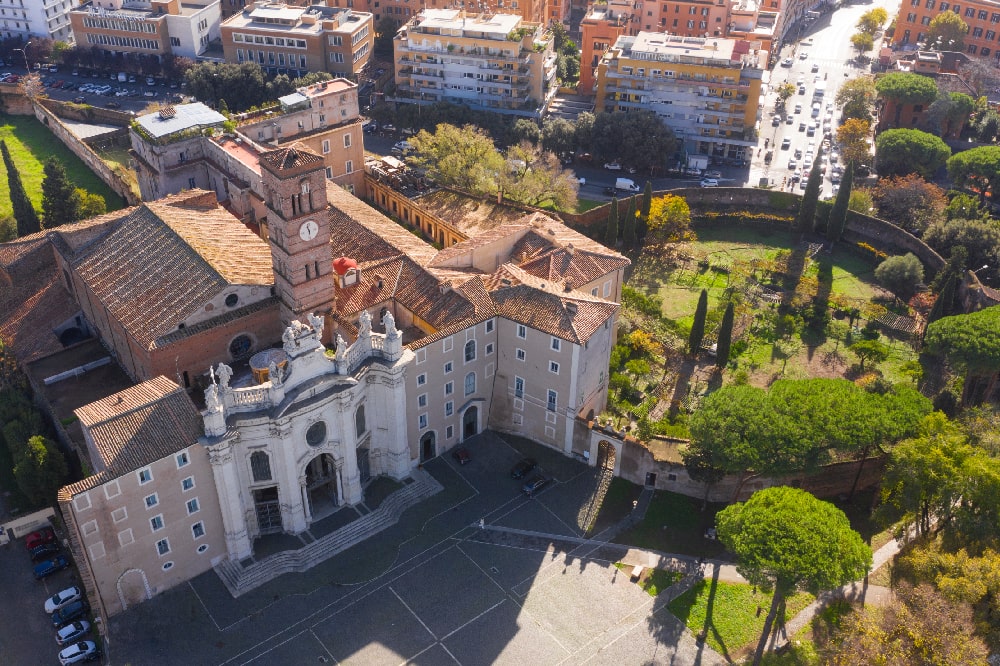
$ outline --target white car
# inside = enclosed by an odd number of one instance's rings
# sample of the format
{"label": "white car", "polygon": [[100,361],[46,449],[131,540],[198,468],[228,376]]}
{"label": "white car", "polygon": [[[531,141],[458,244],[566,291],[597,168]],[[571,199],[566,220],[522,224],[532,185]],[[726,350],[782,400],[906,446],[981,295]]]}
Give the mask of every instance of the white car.
{"label": "white car", "polygon": [[718,187],[719,185],[718,180],[714,179],[707,178],[700,180],[700,187],[704,188],[709,187]]}
{"label": "white car", "polygon": [[809,58],[808,52],[802,51],[799,55],[799,59],[801,60],[805,60]]}
{"label": "white car", "polygon": [[617,162],[610,162],[603,165],[605,169],[614,171],[618,171],[622,170],[621,164]]}
{"label": "white car", "polygon": [[56,632],[56,640],[59,645],[65,645],[69,643],[74,642],[88,633],[90,628],[89,621],[81,620],[68,623]]}
{"label": "white car", "polygon": [[82,593],[79,587],[74,586],[60,591],[45,601],[44,608],[45,612],[50,614],[73,602],[78,600],[82,597]]}
{"label": "white car", "polygon": [[413,150],[413,146],[407,140],[403,140],[395,143],[392,148],[391,152],[395,154],[404,154]]}
{"label": "white car", "polygon": [[96,659],[100,656],[100,652],[93,641],[82,641],[73,644],[65,648],[59,652],[58,657],[61,665],[64,666],[92,661]]}

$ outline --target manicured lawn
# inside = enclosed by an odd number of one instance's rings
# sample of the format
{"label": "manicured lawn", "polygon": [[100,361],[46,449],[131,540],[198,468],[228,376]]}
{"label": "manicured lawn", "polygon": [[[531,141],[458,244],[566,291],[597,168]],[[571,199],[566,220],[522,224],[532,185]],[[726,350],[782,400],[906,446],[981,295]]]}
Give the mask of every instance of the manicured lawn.
{"label": "manicured lawn", "polygon": [[[658,569],[644,569],[638,582],[639,586],[650,595],[654,597],[679,581],[685,576],[681,572],[669,571]],[[627,575],[631,573],[633,566],[618,562],[614,566]]]}
{"label": "manicured lawn", "polygon": [[643,521],[631,529],[621,533],[615,538],[615,542],[661,551],[696,556],[717,557],[725,551],[718,541],[706,539],[704,535],[707,528],[714,526],[716,512],[725,507],[720,504],[709,504],[705,512],[701,511],[701,500],[665,491],[656,491]]}
{"label": "manicured lawn", "polygon": [[[668,608],[696,635],[704,633],[706,642],[721,654],[733,659],[749,648],[754,647],[761,633],[771,601],[772,595],[748,585],[703,580],[669,604]],[[813,596],[806,593],[796,593],[786,601],[786,620],[790,620],[813,600]]]}
{"label": "manicured lawn", "polygon": [[592,200],[584,199],[578,199],[577,213],[582,213],[605,204],[608,202]]}
{"label": "manicured lawn", "polygon": [[[104,196],[109,211],[122,208],[121,198],[110,189],[56,138],[45,126],[32,116],[4,116],[0,121],[0,138],[6,142],[14,163],[18,168],[25,190],[41,216],[43,168],[44,162],[51,155],[61,160],[71,181],[90,192]],[[0,160],[0,218],[12,215],[6,168]]]}

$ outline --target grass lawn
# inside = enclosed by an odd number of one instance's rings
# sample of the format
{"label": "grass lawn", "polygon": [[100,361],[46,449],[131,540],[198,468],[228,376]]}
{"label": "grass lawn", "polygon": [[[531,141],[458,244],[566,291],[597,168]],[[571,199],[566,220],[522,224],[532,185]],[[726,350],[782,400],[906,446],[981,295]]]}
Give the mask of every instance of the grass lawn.
{"label": "grass lawn", "polygon": [[[639,586],[650,595],[654,597],[682,579],[684,575],[680,572],[661,570],[663,569],[644,569],[638,582]],[[631,573],[633,566],[618,562],[613,566],[627,574]]]}
{"label": "grass lawn", "polygon": [[605,204],[608,202],[602,201],[583,199],[578,199],[577,213],[582,213]]}
{"label": "grass lawn", "polygon": [[701,512],[701,500],[666,491],[656,491],[643,521],[631,529],[621,533],[613,540],[619,543],[666,552],[696,556],[717,557],[725,551],[718,541],[706,539],[704,535],[707,528],[714,526],[715,514],[726,505],[709,503],[707,510]]}
{"label": "grass lawn", "polygon": [[[0,139],[4,140],[19,171],[24,188],[35,207],[41,216],[43,165],[47,157],[54,156],[62,161],[70,180],[77,186],[104,197],[109,211],[120,209],[122,205],[121,198],[116,194],[54,135],[33,116],[13,116],[5,115],[0,123]],[[0,218],[12,215],[6,168],[0,160]]]}
{"label": "grass lawn", "polygon": [[[761,633],[771,601],[772,595],[754,588],[748,584],[738,584],[703,580],[669,604],[668,608],[696,635],[704,633],[707,643],[721,654],[731,659],[735,658],[745,650],[754,647]],[[797,593],[786,600],[786,621],[790,619],[812,602],[813,596],[806,593]]]}

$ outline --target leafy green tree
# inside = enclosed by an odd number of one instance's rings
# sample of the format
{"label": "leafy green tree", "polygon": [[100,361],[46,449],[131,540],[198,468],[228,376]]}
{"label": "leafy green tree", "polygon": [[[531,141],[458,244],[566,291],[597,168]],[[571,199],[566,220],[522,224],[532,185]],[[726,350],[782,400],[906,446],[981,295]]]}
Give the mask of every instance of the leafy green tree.
{"label": "leafy green tree", "polygon": [[737,557],[737,569],[750,583],[773,591],[772,601],[754,656],[754,666],[759,664],[775,626],[774,622],[789,595],[801,588],[816,594],[864,577],[872,563],[872,551],[853,528],[844,513],[831,504],[817,499],[806,491],[787,487],[774,487],[757,492],[747,502],[731,505],[716,515],[719,540]]}
{"label": "leafy green tree", "polygon": [[535,144],[539,143],[541,139],[541,130],[537,123],[533,120],[525,118],[520,118],[515,121],[513,128],[513,139],[518,143],[525,141]]}
{"label": "leafy green tree", "polygon": [[955,298],[960,279],[959,275],[951,274],[947,278],[930,311],[927,320],[928,324],[936,321],[952,313],[952,304]]}
{"label": "leafy green tree", "polygon": [[15,465],[14,474],[21,491],[35,504],[51,503],[55,501],[56,494],[65,481],[68,472],[65,458],[52,442],[39,434],[30,438]]}
{"label": "leafy green tree", "polygon": [[924,116],[925,129],[932,134],[942,137],[957,138],[975,110],[975,100],[967,94],[955,92],[941,95],[930,106]]}
{"label": "leafy green tree", "polygon": [[579,114],[576,121],[575,130],[575,138],[577,147],[583,150],[592,150],[593,141],[596,118],[594,114],[588,111]]}
{"label": "leafy green tree", "polygon": [[702,512],[706,509],[712,486],[722,480],[727,473],[713,461],[711,450],[701,447],[685,447],[681,453],[689,478],[694,481],[705,484],[705,492],[703,498]]}
{"label": "leafy green tree", "polygon": [[377,23],[375,27],[375,35],[373,47],[374,52],[381,55],[391,56],[393,52],[393,40],[399,27],[399,23],[388,15],[384,15]]}
{"label": "leafy green tree", "polygon": [[39,232],[41,228],[38,216],[24,189],[19,172],[12,159],[5,141],[0,139],[0,152],[6,168],[11,202],[14,216],[17,222],[17,236],[21,237]]}
{"label": "leafy green tree", "polygon": [[608,247],[613,249],[617,244],[619,224],[619,202],[615,195],[610,202],[609,211],[605,233],[604,244]]}
{"label": "leafy green tree", "polygon": [[951,150],[940,137],[915,129],[890,129],[880,133],[876,139],[875,146],[876,164],[878,172],[881,176],[895,175],[900,176],[916,173],[926,179],[931,179],[939,169],[944,166],[951,155]]}
{"label": "leafy green tree", "polygon": [[13,215],[0,218],[0,243],[7,243],[16,239],[17,237],[17,222]]}
{"label": "leafy green tree", "polygon": [[917,104],[930,105],[938,96],[938,88],[934,80],[928,77],[910,72],[892,72],[876,80],[876,89],[880,97],[896,105],[895,113],[891,122],[892,126],[897,127],[901,126],[901,115],[904,105],[912,105]]}
{"label": "leafy green tree", "polygon": [[993,306],[973,313],[944,317],[928,325],[925,336],[925,344],[931,353],[945,356],[950,362],[964,370],[966,375],[962,402],[967,404],[977,384],[975,380],[985,378],[989,379],[985,394],[990,396],[997,381],[997,375],[1000,371],[1000,306]]}
{"label": "leafy green tree", "polygon": [[796,87],[791,83],[785,83],[781,84],[777,87],[776,92],[779,100],[782,105],[786,104],[788,100],[796,93]]}
{"label": "leafy green tree", "polygon": [[848,209],[851,211],[865,215],[873,215],[874,206],[874,202],[871,189],[862,187],[852,189],[849,199]]}
{"label": "leafy green tree", "polygon": [[969,219],[974,220],[989,221],[991,217],[988,209],[982,204],[981,200],[973,195],[956,192],[949,193],[950,198],[944,212],[945,218],[949,221],[957,219]]}
{"label": "leafy green tree", "polygon": [[890,350],[888,346],[877,340],[867,340],[861,339],[849,346],[849,350],[858,357],[861,369],[863,370],[866,362],[877,364],[883,362],[888,358]]}
{"label": "leafy green tree", "polygon": [[623,225],[623,243],[626,248],[630,248],[634,247],[636,239],[636,227],[637,205],[636,206],[637,195],[634,195],[629,198],[629,205]]}
{"label": "leafy green tree", "polygon": [[704,335],[708,304],[708,295],[707,290],[703,289],[699,297],[689,337],[689,352],[693,355],[697,355]]}
{"label": "leafy green tree", "polygon": [[947,200],[944,191],[936,185],[928,182],[915,173],[904,176],[895,176],[881,179],[872,192],[872,197],[878,210],[878,217],[919,236],[931,225],[943,221]]}
{"label": "leafy green tree", "polygon": [[879,284],[888,289],[904,301],[908,301],[916,292],[917,287],[922,283],[924,274],[923,265],[919,259],[911,253],[888,257],[875,269],[875,277]]}
{"label": "leafy green tree", "polygon": [[599,158],[607,160],[620,159],[626,164],[645,172],[654,167],[664,166],[676,150],[677,143],[672,132],[653,111],[639,110],[626,113],[611,113],[603,112],[597,115],[594,122],[592,143],[594,151]]}
{"label": "leafy green tree", "polygon": [[957,153],[947,160],[948,175],[958,189],[968,187],[983,195],[989,193],[995,196],[1000,193],[1000,146],[983,146]]}
{"label": "leafy green tree", "polygon": [[80,200],[73,183],[69,180],[62,162],[53,156],[46,160],[43,169],[45,175],[42,184],[42,194],[43,224],[47,229],[74,222],[80,219]]}
{"label": "leafy green tree", "polygon": [[964,39],[969,31],[969,27],[958,14],[952,11],[946,11],[940,13],[931,20],[925,39],[926,46],[932,50],[943,51],[965,51]]}
{"label": "leafy green tree", "polygon": [[849,162],[844,173],[838,193],[828,219],[827,237],[830,242],[835,242],[839,241],[846,226],[846,221],[853,182],[853,167]]}
{"label": "leafy green tree", "polygon": [[852,164],[856,167],[862,164],[868,163],[870,155],[868,144],[868,138],[871,131],[871,121],[855,118],[849,118],[837,128],[836,135],[842,157],[846,163]]}
{"label": "leafy green tree", "polygon": [[576,146],[575,127],[573,123],[563,118],[546,118],[542,124],[541,139],[543,149],[559,155],[568,155],[573,153]]}
{"label": "leafy green tree", "polygon": [[966,220],[957,219],[929,226],[922,237],[926,243],[943,255],[949,254],[954,247],[963,246],[968,250],[968,265],[975,269],[988,265],[994,268],[1000,260],[1000,226],[994,222],[985,222],[981,220]]}
{"label": "leafy green tree", "polygon": [[690,226],[691,222],[690,208],[683,197],[668,194],[654,199],[651,202],[647,225],[649,233],[656,242],[674,242],[691,238]]}
{"label": "leafy green tree", "polygon": [[732,302],[728,302],[720,325],[716,349],[716,366],[720,369],[724,368],[728,362],[731,349],[732,336],[734,324],[734,306]]}
{"label": "leafy green tree", "polygon": [[817,151],[816,157],[809,174],[806,188],[801,200],[796,220],[796,227],[801,234],[815,229],[817,204],[822,183],[821,164],[823,153],[822,146]]}
{"label": "leafy green tree", "polygon": [[220,99],[225,99],[233,112],[242,112],[253,106],[258,106],[268,99],[268,90],[263,71],[259,65],[251,62],[221,64],[204,62],[195,65],[186,72],[185,79],[189,92],[199,100],[211,105],[217,105]]}
{"label": "leafy green tree", "polygon": [[75,192],[79,202],[79,213],[80,219],[88,219],[100,215],[105,214],[107,210],[106,202],[103,196],[91,193],[82,188],[76,188]]}
{"label": "leafy green tree", "polygon": [[871,34],[864,32],[860,32],[851,36],[850,41],[853,48],[857,51],[859,56],[872,50],[874,46],[874,40]]}
{"label": "leafy green tree", "polygon": [[870,121],[872,117],[872,109],[877,97],[874,78],[867,75],[846,80],[835,96],[835,103],[842,108],[842,112],[845,119],[858,119]]}

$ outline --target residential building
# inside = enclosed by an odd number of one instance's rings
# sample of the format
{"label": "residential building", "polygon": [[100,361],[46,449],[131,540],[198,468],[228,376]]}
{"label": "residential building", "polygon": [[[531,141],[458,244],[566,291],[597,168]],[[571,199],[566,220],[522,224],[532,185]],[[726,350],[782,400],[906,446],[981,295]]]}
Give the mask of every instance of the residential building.
{"label": "residential building", "polygon": [[241,11],[229,17],[222,25],[221,32],[223,49],[227,62],[255,62],[271,74],[286,73],[295,78],[311,71],[326,71],[336,75],[354,78],[370,59],[374,36],[374,27],[372,14],[351,9],[330,7],[322,5],[298,6],[275,2],[258,1],[250,3]]}
{"label": "residential building", "polygon": [[[67,326],[101,339],[108,354],[136,383],[75,410],[92,476],[62,489],[59,500],[81,581],[99,614],[107,618],[213,567],[236,595],[231,578],[255,552],[255,539],[271,532],[299,533],[341,506],[358,504],[371,480],[381,475],[425,484],[417,466],[489,427],[533,438],[569,455],[587,457],[595,447],[585,421],[605,409],[608,359],[613,346],[622,276],[628,260],[540,213],[531,211],[477,234],[424,202],[432,218],[465,236],[440,251],[327,179],[324,158],[307,150],[290,146],[269,150],[253,147],[269,232],[263,241],[217,203],[216,191],[193,190],[0,245],[0,273],[14,288],[0,295],[0,334],[19,359],[55,359]],[[205,149],[204,162],[222,160],[215,152],[238,144],[231,138]],[[312,549],[310,564],[332,555]]]}
{"label": "residential building", "polygon": [[358,88],[357,83],[341,78],[304,87],[280,99],[280,112],[238,126],[238,134],[245,139],[272,146],[297,145],[323,156],[326,178],[351,191],[361,191],[364,174],[364,154],[362,124],[359,113]]}
{"label": "residential building", "polygon": [[969,55],[991,59],[995,64],[1000,62],[1000,3],[995,0],[964,0],[956,3],[934,0],[903,0],[896,18],[896,26],[893,38],[893,44],[904,49],[929,48],[944,51],[955,51],[954,44],[924,44],[931,21],[945,12],[956,13],[969,27],[969,31],[964,37],[964,50]]}
{"label": "residential building", "polygon": [[686,153],[741,159],[756,145],[755,127],[763,73],[768,64],[768,53],[754,48],[752,43],[742,40],[677,37],[661,33],[640,32],[637,36],[622,36],[602,58],[598,70],[596,110],[628,112],[633,109],[649,109],[654,111],[680,140]]}
{"label": "residential building", "polygon": [[475,15],[459,10],[425,10],[399,30],[393,41],[396,93],[390,100],[400,103],[427,104],[445,101],[491,111],[539,118],[556,92],[556,58],[553,48],[553,36],[541,25],[524,22],[520,16],[507,14]]}
{"label": "residential building", "polygon": [[151,56],[159,59],[168,54],[195,59],[205,51],[211,41],[218,39],[221,17],[219,0],[88,0],[70,11],[69,16],[76,43],[83,48],[99,48],[113,55]]}
{"label": "residential building", "polygon": [[629,0],[610,0],[605,4],[591,4],[580,23],[581,39],[581,58],[579,91],[584,94],[591,94],[595,91],[597,67],[602,56],[617,40],[619,36],[638,33],[639,18],[635,12],[635,3]]}
{"label": "residential building", "polygon": [[74,41],[69,15],[76,3],[72,0],[0,0],[0,37],[7,39],[20,39],[23,43],[34,37],[42,37],[70,43]]}
{"label": "residential building", "polygon": [[[327,5],[339,7],[351,7],[358,10],[373,13],[376,26],[381,20],[388,19],[394,21],[397,27],[409,22],[415,15],[426,9],[452,9],[462,4],[457,4],[452,0],[424,0],[415,6],[408,0],[327,0]],[[524,21],[531,23],[547,23],[548,10],[546,0],[485,0],[474,5],[481,13],[504,13],[520,15]]]}

